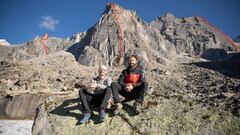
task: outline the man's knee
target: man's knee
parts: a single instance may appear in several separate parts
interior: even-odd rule
[[[111,87],[115,87],[114,88],[118,86],[118,83],[116,82],[112,82],[111,85]]]
[[[79,89],[79,97],[81,95],[82,91],[82,89]]]
[[[112,91],[111,87],[107,87],[105,90],[106,94],[111,94]]]
[[[84,89],[80,88],[82,89],[79,89],[79,96],[82,97],[80,96],[84,94]]]

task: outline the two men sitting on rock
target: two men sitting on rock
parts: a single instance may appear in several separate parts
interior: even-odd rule
[[[80,123],[83,123],[88,122],[91,116],[91,111],[89,107],[89,104],[100,107],[99,112],[99,118],[100,122],[104,122],[105,116],[105,111],[112,91],[114,102],[116,105],[114,112],[115,115],[119,114],[123,106],[122,105],[120,99],[119,94],[125,98],[123,102],[127,102],[133,100],[135,100],[133,107],[136,114],[140,114],[139,106],[143,103],[144,97],[144,95],[148,87],[148,85],[146,81],[145,80],[144,74],[142,68],[138,66],[138,62],[137,57],[136,55],[131,55],[128,59],[128,67],[122,71],[118,80],[118,82],[113,82],[112,84],[112,79],[109,77],[107,77],[107,70],[106,66],[101,65],[98,70],[98,76],[92,80],[91,84],[86,84],[81,90],[80,88],[79,94],[85,111],[84,115],[82,119],[80,119]]]

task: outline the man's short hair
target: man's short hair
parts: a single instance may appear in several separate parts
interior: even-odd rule
[[[133,57],[134,58],[137,60],[138,60],[138,58],[136,54],[133,54],[129,56],[128,59],[128,60]]]
[[[102,69],[107,70],[107,67],[105,65],[101,65],[100,64],[99,69]]]

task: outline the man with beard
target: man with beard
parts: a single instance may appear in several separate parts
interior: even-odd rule
[[[135,100],[133,107],[134,109],[135,114],[139,114],[140,113],[139,106],[142,105],[142,104],[144,100],[144,95],[148,87],[148,85],[146,81],[145,80],[144,73],[142,69],[138,64],[138,60],[136,55],[132,55],[128,57],[128,67],[122,71],[120,76],[118,80],[118,82],[113,82],[111,85],[113,96],[114,101],[116,105],[116,108],[114,112],[115,115],[119,114],[123,106],[122,105],[119,96],[119,94],[125,97],[125,102],[132,101],[130,100]]]

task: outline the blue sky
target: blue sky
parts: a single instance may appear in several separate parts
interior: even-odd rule
[[[107,0],[0,0],[1,3],[0,8],[0,15],[1,19],[0,24],[0,39],[5,39],[13,44],[23,43],[34,38],[36,35],[44,35],[45,32],[48,32],[50,36],[65,38],[70,37],[76,33],[85,31],[95,24],[97,22],[105,8],[106,3],[110,2],[114,2],[126,9],[135,10],[141,19],[146,22],[150,22],[168,12],[172,13],[177,17],[187,17],[197,15],[201,16],[208,20],[211,24],[225,33],[232,38],[240,35],[240,0],[111,0],[113,1]]]

